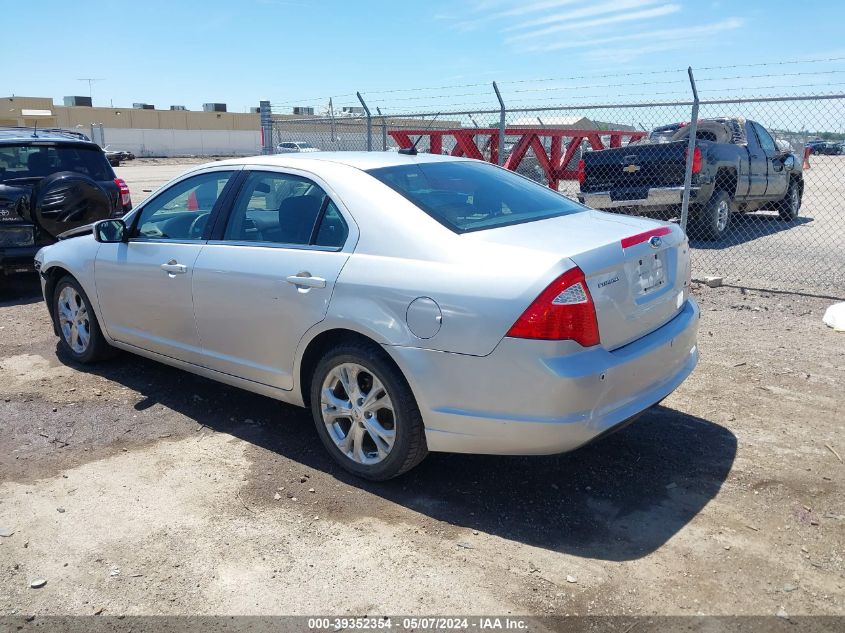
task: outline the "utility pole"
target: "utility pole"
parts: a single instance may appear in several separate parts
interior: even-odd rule
[[[93,104],[92,93],[92,88],[94,83],[99,81],[103,81],[103,78],[78,78],[77,81],[84,81],[88,83],[89,87],[89,98],[91,98]]]

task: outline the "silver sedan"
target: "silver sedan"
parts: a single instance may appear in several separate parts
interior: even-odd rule
[[[122,220],[105,220],[41,250],[37,256],[45,299],[64,353],[81,363],[101,361],[118,348],[311,410],[319,436],[335,460],[347,470],[370,479],[388,479],[412,468],[430,451],[499,454],[545,454],[570,451],[621,426],[667,396],[693,371],[697,361],[698,308],[689,295],[690,264],[687,240],[678,226],[591,210],[521,176],[481,161],[441,156],[350,152],[251,157],[199,166],[162,187]]]

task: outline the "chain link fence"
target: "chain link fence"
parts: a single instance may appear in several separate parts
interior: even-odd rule
[[[462,111],[390,113],[370,110],[359,95],[362,105],[316,115],[273,115],[264,151],[271,153],[314,151],[393,151],[416,144],[417,151],[464,156],[499,164],[592,207],[619,214],[640,215],[681,223],[693,247],[693,277],[719,276],[728,284],[767,289],[845,296],[845,146],[840,139],[822,143],[816,136],[819,131],[841,132],[845,123],[845,94],[673,101],[509,109],[502,107]]]

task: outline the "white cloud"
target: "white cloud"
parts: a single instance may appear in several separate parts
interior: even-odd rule
[[[524,3],[510,9],[496,13],[493,17],[500,18],[518,16],[542,11],[576,3],[579,0],[542,0],[538,1]]]
[[[650,41],[646,46],[653,46],[662,42],[671,41],[683,42],[694,37],[699,37],[737,29],[744,25],[744,20],[740,18],[730,18],[723,21],[694,27],[655,30],[601,38],[580,38],[576,40],[569,40],[548,42],[535,45],[522,49],[524,51],[541,51],[545,52],[576,48],[594,47],[598,45],[644,40]]]
[[[705,22],[695,18],[694,9],[677,0],[559,0],[476,0],[468,6],[452,5],[449,12],[438,14],[437,18],[450,28],[465,32],[470,31],[500,33],[501,43],[518,53],[543,53],[573,49],[575,55],[586,61],[624,62],[649,53],[684,49],[707,42],[710,36],[740,28],[745,22],[739,17],[725,17],[721,21]],[[663,19],[681,13],[688,14],[687,27],[682,19]]]
[[[475,7],[475,14],[484,11],[488,11],[486,14],[456,23],[454,27],[461,31],[473,30],[488,22],[520,16],[574,4],[580,0],[541,0],[525,3],[503,10],[492,10],[501,4],[497,3],[484,3]]]
[[[612,0],[612,1],[576,9],[561,12],[529,20],[504,28],[502,32],[506,32],[570,21],[575,19],[608,13],[619,13],[625,10],[656,4],[659,0]]]
[[[586,29],[601,26],[664,16],[678,12],[681,7],[676,4],[668,4],[658,7],[625,13],[621,13],[597,19],[566,23],[509,37],[505,41],[509,43],[537,38],[566,31]]]

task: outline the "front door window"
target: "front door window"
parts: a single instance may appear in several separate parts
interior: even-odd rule
[[[177,183],[157,196],[143,207],[137,223],[134,237],[182,241],[201,239],[211,213],[226,184],[234,172],[230,171],[214,171],[186,179]]]

